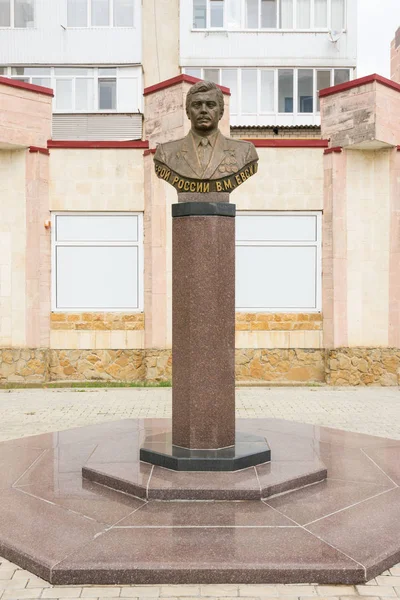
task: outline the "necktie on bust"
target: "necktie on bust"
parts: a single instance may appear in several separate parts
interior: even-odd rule
[[[210,162],[212,148],[210,143],[207,137],[203,137],[200,142],[199,147],[199,156],[201,165],[204,169],[208,166],[209,160]]]

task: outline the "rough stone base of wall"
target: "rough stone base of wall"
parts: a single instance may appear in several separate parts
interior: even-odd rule
[[[22,348],[0,349],[0,385],[16,383],[18,384],[35,383],[37,384],[44,383],[49,380],[49,349],[28,349]]]
[[[326,383],[330,385],[344,386],[347,385],[370,385],[393,386],[400,385],[400,349],[396,348],[340,348],[327,352],[326,363]]]
[[[304,383],[326,383],[330,385],[370,385],[393,386],[400,385],[400,348],[341,348],[333,350],[313,349],[236,349],[236,382],[289,384]],[[0,349],[0,385],[74,381],[155,382],[172,381],[172,359],[171,350],[60,350],[38,349]]]
[[[324,382],[325,378],[325,362],[324,360],[325,350],[316,349],[236,349],[236,381],[253,383],[257,382],[298,383],[310,382],[308,383]]]

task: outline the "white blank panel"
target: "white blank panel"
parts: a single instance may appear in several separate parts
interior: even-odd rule
[[[138,78],[122,78],[117,80],[117,110],[121,111],[134,112],[138,111],[139,108],[138,103]]]
[[[79,216],[56,216],[56,240],[59,242],[71,242],[75,241],[88,242],[96,241],[111,242],[117,241],[122,242],[133,242],[138,241],[138,218],[136,215],[106,216],[108,215],[89,216],[85,215]]]
[[[316,247],[300,246],[295,247],[285,246],[237,246],[236,251],[236,308],[261,309],[316,309],[316,275],[317,253]]]
[[[254,215],[249,216],[236,216],[236,241],[258,241],[273,242],[300,241],[298,242],[316,241],[317,231],[317,216],[298,216],[294,215],[288,216],[272,215],[268,216]]]
[[[57,308],[62,309],[131,309],[138,308],[138,247],[82,246],[73,246],[67,247],[59,246],[56,250],[56,272]]]

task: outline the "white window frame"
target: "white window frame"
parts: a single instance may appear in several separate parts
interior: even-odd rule
[[[253,32],[303,32],[307,33],[324,32],[328,32],[332,30],[332,0],[327,0],[327,27],[317,27],[314,25],[315,19],[315,1],[311,0],[311,6],[310,27],[305,29],[301,28],[297,28],[297,0],[293,0],[293,28],[279,28],[280,18],[280,0],[277,0],[276,23],[276,27],[261,28],[261,4],[262,0],[258,0],[258,28],[248,28],[246,22],[246,0],[241,0],[241,22],[239,28],[228,28],[227,23],[227,9],[226,4],[230,0],[224,0],[225,4],[224,9],[224,23],[223,27],[211,27],[210,22],[210,0],[207,0],[206,13],[206,28],[195,28],[193,25],[193,18],[194,10],[192,2],[192,26],[191,31],[195,32],[208,31],[222,31],[227,30],[236,32],[240,31]],[[347,29],[347,6],[348,0],[344,0],[344,21],[342,30],[344,33]]]
[[[219,71],[218,84],[223,85],[222,80],[222,70],[230,70],[237,71],[237,112],[231,111],[231,115],[241,117],[249,116],[253,117],[257,115],[264,116],[286,116],[291,115],[295,117],[319,116],[321,111],[317,111],[317,71],[330,71],[330,86],[334,86],[334,79],[335,71],[340,70],[349,70],[349,82],[354,78],[354,68],[350,67],[313,67],[309,66],[295,67],[288,66],[276,67],[216,67],[212,66],[202,67],[191,66],[182,69],[185,73],[189,70],[194,69],[200,70],[201,74],[201,79],[203,79],[205,70],[214,69]],[[246,69],[257,70],[257,113],[246,113],[242,112],[242,71]],[[307,113],[299,112],[298,108],[298,72],[302,70],[313,70],[313,112]],[[293,70],[293,112],[288,113],[279,111],[278,71],[282,69],[287,70]],[[261,71],[274,71],[274,110],[267,112],[261,110]]]
[[[304,307],[291,308],[279,307],[272,307],[268,308],[262,307],[235,307],[236,312],[242,312],[255,313],[259,312],[272,313],[320,313],[322,310],[322,211],[237,211],[236,215],[241,217],[252,216],[293,216],[300,217],[304,216],[308,217],[312,216],[316,216],[316,240],[314,243],[309,241],[280,241],[242,241],[235,240],[236,247],[256,246],[305,247],[311,247],[316,248],[316,266],[315,279],[316,283],[315,290],[315,307],[304,308]]]
[[[68,65],[53,67],[42,65],[42,67],[50,69],[50,75],[12,75],[13,66],[5,67],[0,67],[0,71],[4,71],[4,76],[16,80],[32,83],[32,79],[40,78],[50,80],[50,86],[54,91],[53,113],[58,114],[101,114],[105,113],[118,114],[143,112],[142,80],[141,69],[136,65],[126,65],[122,66],[106,65],[95,67],[87,67],[84,65],[71,65],[70,68],[86,68],[93,73],[86,75],[55,75],[55,69],[62,68],[68,68]],[[77,78],[86,79],[93,79],[93,104],[94,108],[77,110],[75,107],[76,98],[75,89],[75,83]],[[118,101],[119,87],[118,82],[126,79],[135,79],[137,82],[137,98],[131,100],[136,102],[131,111],[124,109],[118,110]],[[116,79],[116,109],[99,109],[99,94],[98,85],[99,79]],[[72,79],[72,107],[68,109],[57,109],[56,92],[56,80],[70,80]],[[100,75],[99,70],[105,68],[112,68],[116,69],[116,75]],[[125,75],[127,68],[134,68],[137,73]],[[36,65],[31,68],[41,68]],[[28,69],[31,65],[24,65]]]
[[[51,284],[52,288],[51,293],[51,311],[65,313],[100,312],[120,312],[141,313],[144,309],[144,239],[143,212],[100,212],[84,211],[80,212],[60,211],[52,212],[51,218],[52,222],[51,233]],[[101,308],[87,307],[74,309],[57,307],[57,247],[72,247],[81,246],[90,247],[97,245],[115,247],[138,247],[138,308],[133,308],[129,307],[123,308]],[[95,242],[75,241],[61,242],[56,240],[57,223],[56,221],[58,216],[66,216],[70,217],[77,216],[138,216],[138,242],[126,242],[117,241],[111,242]]]
[[[15,29],[22,30],[31,29],[35,28],[36,20],[36,0],[33,0],[33,25],[30,27],[19,27],[15,26],[15,0],[9,0],[10,6],[10,25],[8,26],[0,26],[0,30],[5,29]]]
[[[109,28],[124,29],[136,29],[136,24],[137,4],[136,0],[132,0],[133,4],[133,26],[114,26],[114,0],[109,0],[109,25],[93,25],[92,22],[92,5],[91,7],[92,0],[86,0],[87,6],[87,26],[72,26],[68,25],[68,18],[66,15],[67,29],[83,29],[96,28],[104,29]],[[65,0],[65,14],[68,15],[68,0]]]

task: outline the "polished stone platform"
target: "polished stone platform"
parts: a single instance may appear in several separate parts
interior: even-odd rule
[[[211,450],[190,449],[177,446],[172,443],[172,432],[168,432],[149,436],[145,439],[140,449],[140,460],[151,464],[178,471],[199,471],[208,472],[213,471],[217,472],[236,471],[269,462],[271,461],[271,451],[265,438],[240,431],[236,433],[235,442],[233,446]]]
[[[55,584],[204,583],[359,583],[367,581],[400,561],[400,441],[273,419],[238,420],[239,428],[267,437],[274,452],[271,464],[236,473],[180,473],[126,459],[150,430],[156,435],[171,426],[164,420],[125,420],[0,443],[0,555]],[[88,463],[110,467],[110,458],[120,470],[121,480],[134,472],[137,480],[146,491],[143,500],[81,478],[82,467]],[[327,468],[328,479],[288,493],[273,495],[288,477],[321,466],[321,460]],[[173,488],[188,491],[198,500],[223,489],[231,499],[249,489],[249,501],[155,501],[156,496],[171,498]],[[269,491],[270,497],[255,500]],[[298,488],[305,483],[300,475]]]

